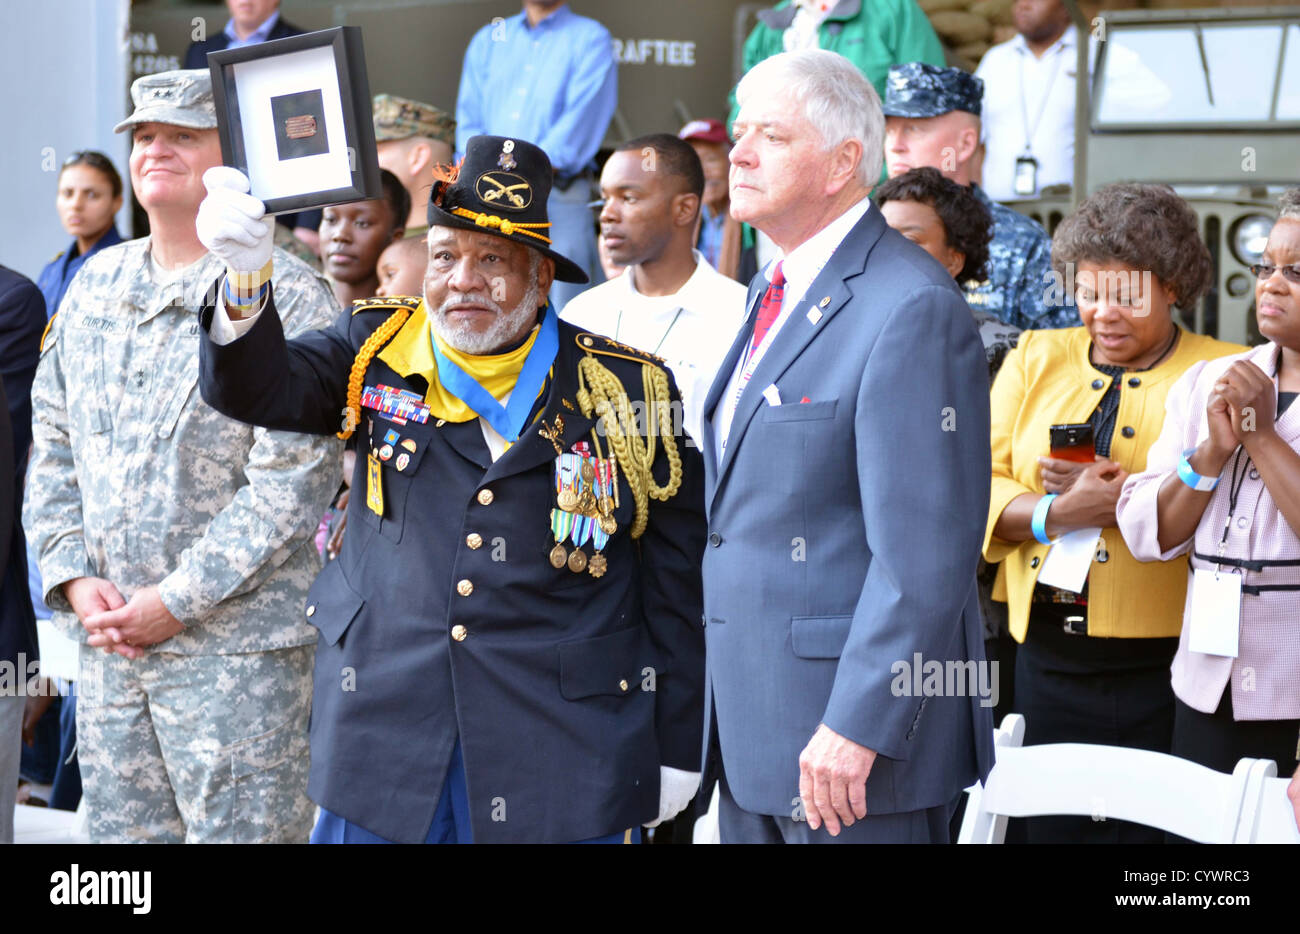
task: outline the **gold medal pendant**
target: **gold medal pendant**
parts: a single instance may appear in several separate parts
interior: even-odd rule
[[[598,506],[600,511],[604,515],[610,515],[614,509],[615,505],[612,497],[608,495],[604,495],[599,498]]]
[[[567,564],[568,568],[575,573],[582,573],[588,567],[588,560],[581,548],[575,548],[573,552],[568,555]]]
[[[560,490],[557,496],[557,503],[559,508],[567,512],[573,512],[578,508],[579,496],[571,489],[566,487]]]
[[[590,484],[596,478],[596,472],[594,467],[589,459],[584,458],[581,465],[581,475],[583,480]]]
[[[608,535],[613,535],[617,530],[617,523],[614,517],[610,514],[605,514],[598,517],[598,523],[601,531]]]
[[[592,557],[588,563],[588,571],[593,577],[598,578],[602,577],[607,571],[607,563],[606,559],[601,553],[597,552]]]
[[[552,566],[557,569],[563,569],[569,560],[569,557],[563,544],[557,543],[549,553],[549,560]]]
[[[577,509],[583,516],[594,516],[596,512],[597,503],[595,495],[589,490],[584,490],[577,496]]]

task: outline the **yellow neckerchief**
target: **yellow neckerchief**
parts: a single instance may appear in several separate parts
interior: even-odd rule
[[[490,394],[499,400],[513,389],[540,330],[536,326],[522,346],[506,353],[493,355],[471,355],[450,347],[431,329],[425,304],[423,300],[394,337],[376,356],[404,378],[416,374],[423,376],[429,385],[424,399],[433,418],[460,423],[479,417],[465,402],[453,395],[441,385],[429,337],[437,341],[440,351],[472,377]]]

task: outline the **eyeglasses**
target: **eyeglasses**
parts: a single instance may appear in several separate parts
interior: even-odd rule
[[[1252,274],[1259,280],[1268,280],[1274,272],[1280,270],[1287,281],[1296,284],[1300,284],[1300,264],[1277,266],[1269,264],[1254,264],[1249,267]]]

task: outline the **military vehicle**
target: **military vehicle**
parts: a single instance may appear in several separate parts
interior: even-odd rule
[[[1256,326],[1252,264],[1259,261],[1282,189],[1300,182],[1300,7],[1106,11],[1086,22],[1073,0],[1066,1],[1080,34],[1091,36],[1091,43],[1080,43],[1076,114],[1076,158],[1074,187],[1047,191],[1036,200],[1007,203],[1051,229],[1088,193],[1110,182],[1167,182],[1195,208],[1216,269],[1212,290],[1195,308],[1184,311],[1186,327],[1226,340],[1254,344],[1262,342]],[[1090,47],[1095,62],[1090,79],[1085,59]]]

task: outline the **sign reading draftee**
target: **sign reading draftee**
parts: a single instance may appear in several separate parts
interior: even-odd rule
[[[264,202],[270,215],[381,197],[368,79],[359,27],[337,27],[252,46],[210,53],[208,57],[224,163],[243,171],[250,179],[251,193]]]
[[[636,39],[625,40],[614,38],[612,42],[615,61],[619,64],[650,64],[683,67],[695,67],[696,42],[688,40]]]

